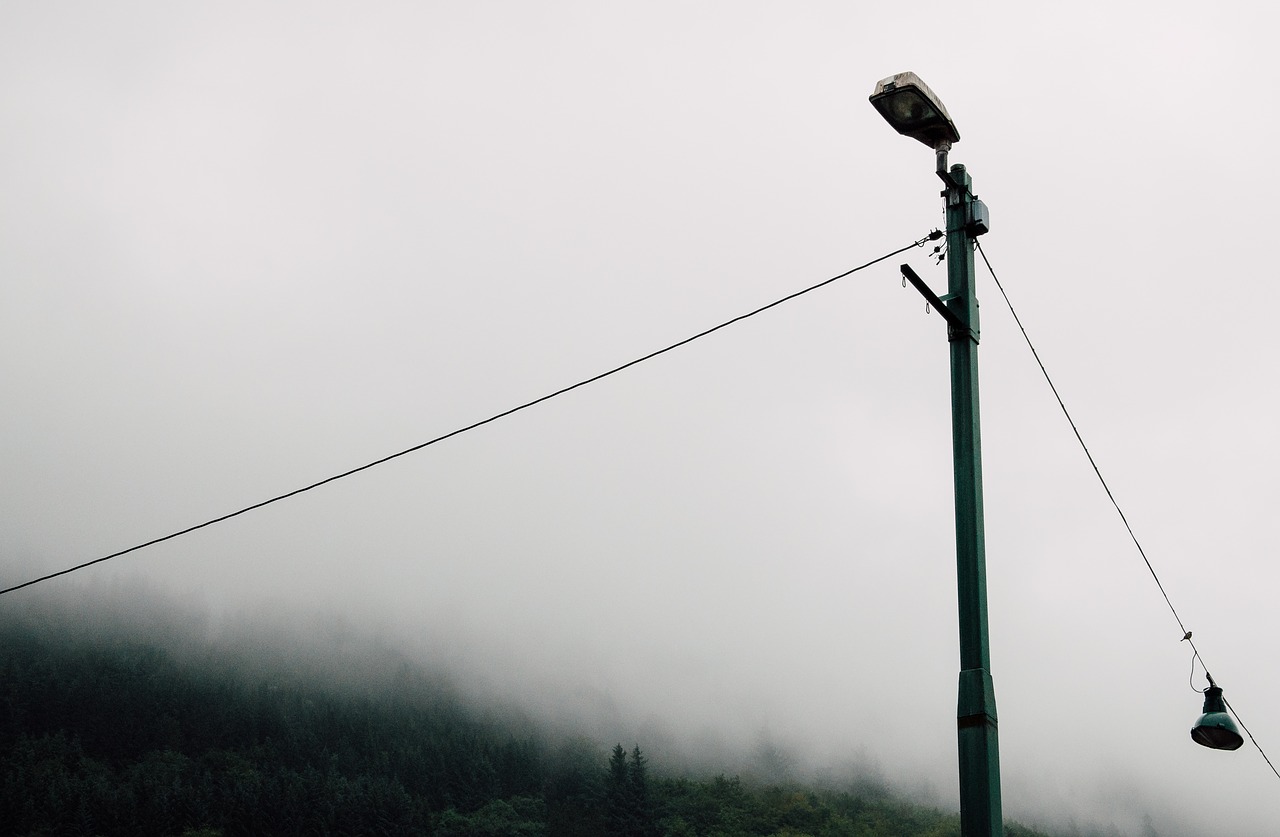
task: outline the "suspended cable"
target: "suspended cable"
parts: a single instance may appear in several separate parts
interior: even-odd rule
[[[1273,772],[1280,778],[1280,773],[1263,750],[1247,726],[1240,717],[1238,713],[1228,700],[1224,696],[1223,701],[1235,718],[1236,721],[1249,737],[1251,741],[1257,749]]]
[[[1082,437],[1080,432],[1050,376],[982,247],[980,240],[975,240],[977,250],[991,275],[1024,339],[1070,426],[1091,467],[1120,518],[1183,634],[1181,641],[1187,641],[1193,650],[1193,673],[1195,660],[1199,659],[1208,676],[1208,671],[1189,630],[1185,626],[1147,555]],[[1274,773],[1280,778],[1280,774],[1229,703],[1226,704]]]
[[[1082,437],[1077,427],[1014,308],[1008,296],[994,271],[979,241],[975,239],[977,249],[1021,332],[1023,337],[1092,468],[1122,522],[1179,626],[1183,633],[1183,639],[1189,641],[1195,650],[1194,642],[1186,628],[1138,539]]]
[[[939,237],[938,233],[931,234],[875,259],[697,333],[682,340],[540,397],[416,445],[307,485],[171,533],[95,559],[0,590],[2,595],[80,570],[196,531],[315,489],[428,447],[506,417],[610,376],[687,344],[844,278]]]

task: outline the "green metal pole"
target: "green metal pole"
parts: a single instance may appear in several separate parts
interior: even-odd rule
[[[951,365],[955,506],[960,654],[961,665],[957,712],[962,837],[1003,837],[1003,828],[999,773],[997,719],[989,655],[977,360],[979,337],[978,303],[974,291],[974,237],[971,232],[973,198],[970,179],[962,165],[952,166],[948,174],[939,169],[947,186],[945,193],[949,289],[946,306],[966,326],[948,325]]]

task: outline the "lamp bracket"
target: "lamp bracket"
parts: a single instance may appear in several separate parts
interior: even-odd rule
[[[978,334],[957,314],[945,303],[958,297],[954,294],[948,294],[944,297],[939,297],[908,264],[901,264],[900,270],[904,278],[911,283],[930,305],[940,313],[948,323],[948,329],[949,341],[968,339],[978,342]]]

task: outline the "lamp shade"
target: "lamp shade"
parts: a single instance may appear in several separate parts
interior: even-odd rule
[[[1222,689],[1212,684],[1206,691],[1203,712],[1190,732],[1193,740],[1200,745],[1214,749],[1227,750],[1235,750],[1242,746],[1243,740],[1234,721],[1226,709]]]
[[[869,100],[891,126],[901,134],[916,139],[936,150],[959,141],[959,134],[945,107],[929,87],[915,73],[905,72],[884,79],[879,82]]]

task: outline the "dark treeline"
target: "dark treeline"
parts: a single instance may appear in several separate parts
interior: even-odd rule
[[[666,777],[639,746],[607,748],[587,740],[536,732],[533,726],[478,713],[440,682],[405,664],[360,686],[358,676],[337,687],[334,679],[259,666],[251,676],[218,654],[193,655],[138,635],[56,634],[45,624],[0,623],[0,830],[12,835],[377,835],[631,837],[768,835],[946,837],[959,834],[957,816],[893,799],[885,791],[750,785],[736,778]],[[1033,837],[1039,833],[1013,824],[1009,837]]]

